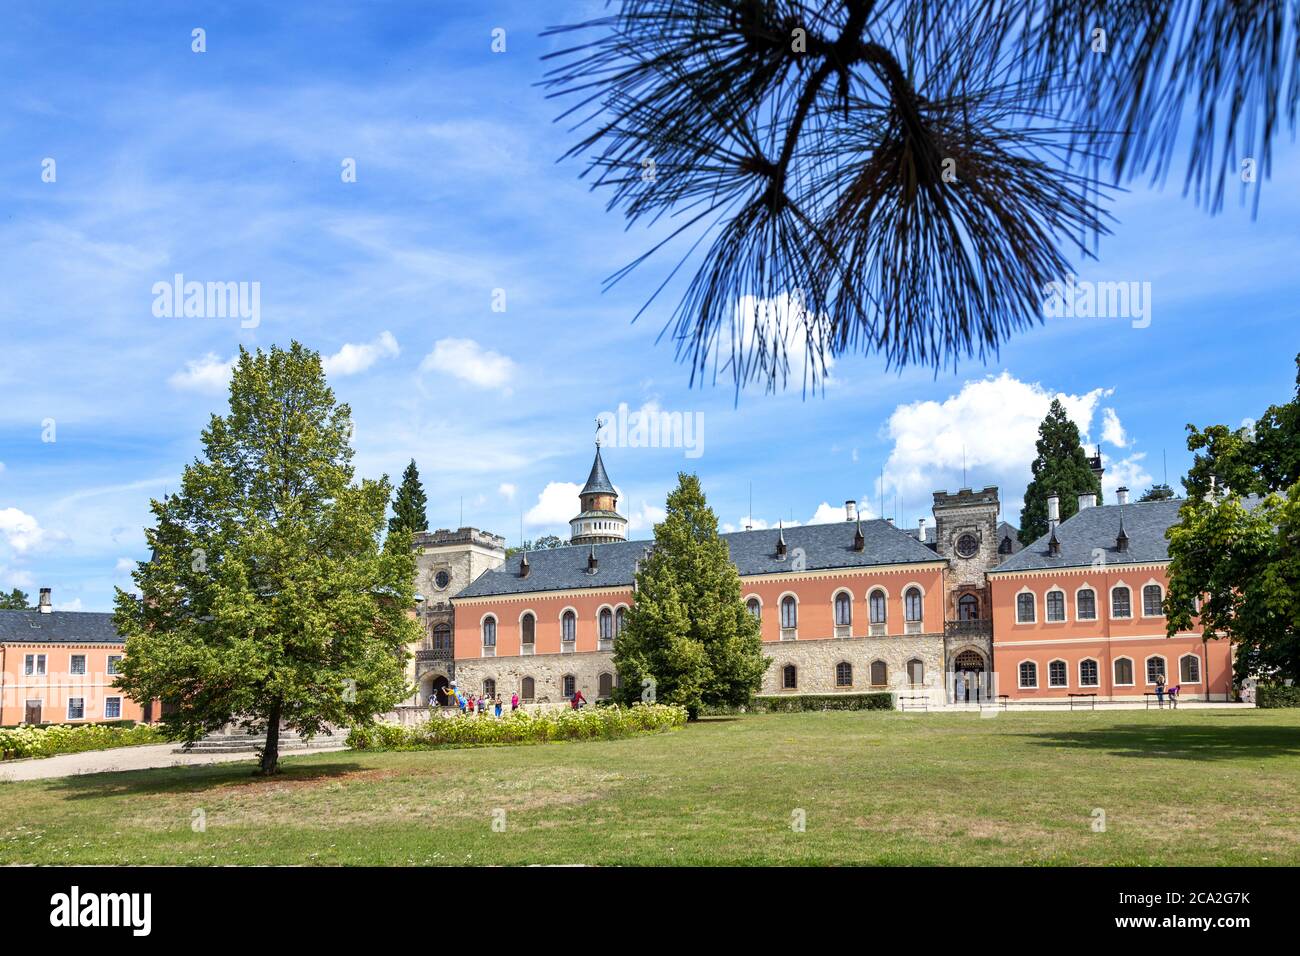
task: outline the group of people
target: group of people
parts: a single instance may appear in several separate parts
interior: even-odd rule
[[[477,695],[464,692],[453,681],[445,691],[448,701],[448,706],[457,706],[462,714],[483,716],[490,713],[496,717],[503,716],[504,701],[499,694],[489,697],[481,692]],[[586,705],[587,701],[580,691],[576,690],[570,701],[571,707],[576,710]],[[521,703],[518,693],[512,693],[509,699],[510,712],[517,711]],[[427,703],[430,708],[439,706],[437,691],[428,697]]]
[[[1179,694],[1181,689],[1179,685],[1174,685],[1166,688],[1166,679],[1163,673],[1159,673],[1156,679],[1156,693],[1159,706],[1163,708],[1165,699],[1167,697],[1172,708],[1176,709]]]

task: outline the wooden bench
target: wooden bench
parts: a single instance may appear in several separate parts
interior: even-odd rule
[[[1096,692],[1090,693],[1079,692],[1081,693],[1070,693],[1067,695],[1070,699],[1069,704],[1072,711],[1074,708],[1076,698],[1090,698],[1090,709],[1095,710],[1095,704],[1097,696]]]
[[[999,694],[998,698],[1003,710],[1007,710],[1009,701],[1009,694]]]
[[[1158,708],[1163,709],[1168,695],[1165,693],[1158,697],[1157,692],[1144,692],[1144,697],[1146,708],[1148,710],[1153,698],[1157,698]]]
[[[922,701],[920,708],[914,707],[911,709],[922,709],[928,712],[928,697],[924,696],[899,696],[900,706],[900,711],[906,711],[908,708],[906,701]]]

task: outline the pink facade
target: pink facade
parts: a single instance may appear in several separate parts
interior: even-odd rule
[[[1213,699],[1225,699],[1231,692],[1232,671],[1231,646],[1226,640],[1203,641],[1199,630],[1166,637],[1166,620],[1159,606],[1167,587],[1166,562],[990,574],[993,607],[994,663],[999,693],[1014,699],[1064,698],[1073,693],[1097,693],[1099,697],[1138,698],[1156,689],[1155,676],[1162,668],[1168,686],[1179,685],[1184,699],[1203,698],[1208,691]]]
[[[92,723],[118,719],[145,720],[143,707],[114,687],[116,664],[124,656],[121,644],[69,643],[5,643],[0,648],[0,724],[11,725],[22,723]]]

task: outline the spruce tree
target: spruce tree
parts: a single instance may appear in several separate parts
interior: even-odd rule
[[[164,724],[190,742],[232,721],[267,733],[260,763],[263,774],[277,771],[281,723],[310,737],[327,727],[365,724],[405,696],[405,648],[420,636],[407,611],[414,606],[414,560],[409,547],[380,543],[390,491],[388,479],[353,481],[350,408],[335,403],[316,353],[294,342],[289,349],[251,355],[242,349],[231,380],[229,415],[212,417],[202,436],[202,456],[184,469],[179,492],[151,504],[156,526],[145,533],[156,556],[133,573],[140,597],[117,590],[115,625],[127,640],[118,686],[138,701],[160,699],[174,706],[165,711]]]
[[[1139,502],[1146,502],[1173,499],[1174,495],[1172,488],[1167,484],[1161,483],[1157,483],[1150,486],[1138,499]]]
[[[1082,445],[1078,428],[1068,417],[1060,399],[1053,399],[1047,415],[1039,427],[1039,437],[1036,444],[1037,456],[1031,467],[1033,477],[1025,492],[1019,532],[1020,541],[1027,545],[1048,532],[1047,496],[1057,494],[1060,500],[1060,520],[1064,521],[1078,511],[1077,495],[1091,493],[1097,495],[1097,503],[1101,504],[1101,488],[1099,479],[1093,473]]]
[[[679,485],[668,497],[666,518],[655,526],[655,546],[636,575],[636,600],[627,617],[626,626],[615,643],[615,663],[620,676],[620,697],[629,704],[646,698],[651,686],[657,701],[684,705],[693,718],[704,705],[744,705],[758,688],[769,662],[763,653],[759,624],[744,606],[739,575],[719,534],[716,516],[708,506],[696,475],[679,474]]]
[[[30,599],[28,595],[15,586],[9,594],[0,593],[0,610],[20,610],[29,609],[30,605]]]
[[[393,515],[388,524],[389,534],[395,533],[402,528],[409,534],[426,530],[428,526],[427,513],[427,499],[413,458],[404,471],[393,502]]]

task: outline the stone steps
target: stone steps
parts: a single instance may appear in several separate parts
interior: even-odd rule
[[[175,753],[253,753],[265,744],[265,736],[261,734],[225,733],[214,733],[193,743],[176,748]],[[293,731],[282,731],[279,740],[280,753],[297,752],[337,747],[343,744],[346,738],[346,732],[337,732],[333,735],[321,734],[309,740],[300,737]]]

